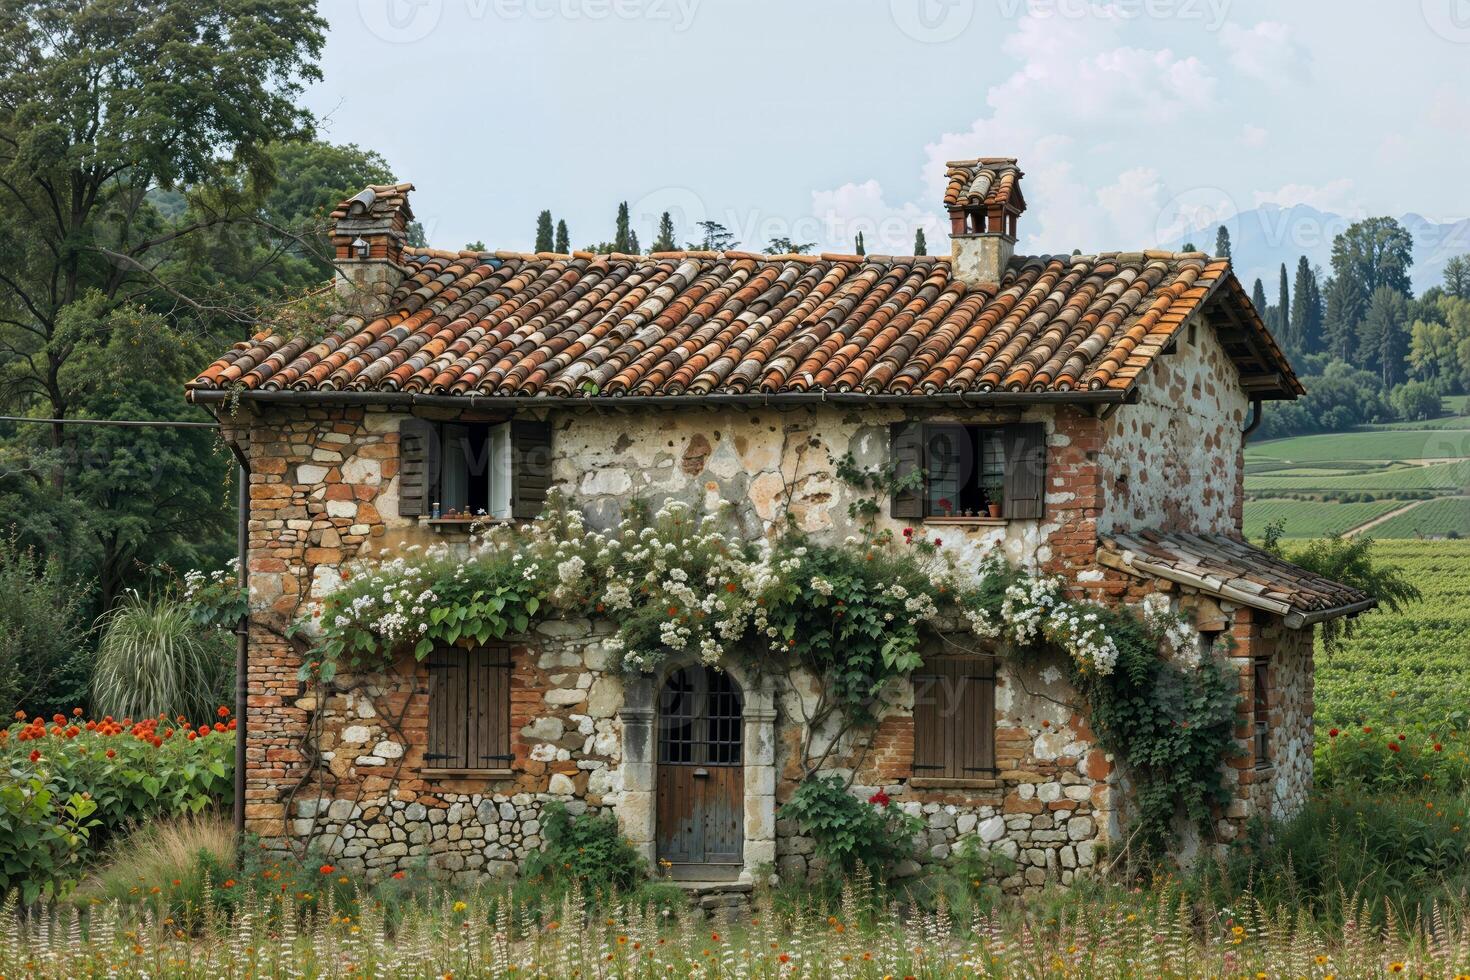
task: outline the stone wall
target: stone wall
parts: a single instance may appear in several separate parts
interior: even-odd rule
[[[1159,355],[1141,381],[1139,403],[1121,408],[1106,420],[1099,459],[1103,506],[1098,525],[1101,531],[1139,529],[1238,532],[1241,526],[1243,455],[1242,435],[1250,405],[1238,381],[1239,374],[1202,314],[1197,314],[1178,329],[1175,352]]]

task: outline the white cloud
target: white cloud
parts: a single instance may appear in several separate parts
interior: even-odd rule
[[[1229,54],[1230,64],[1243,74],[1265,81],[1278,83],[1306,78],[1310,73],[1310,56],[1304,47],[1296,42],[1288,25],[1274,21],[1261,21],[1248,30],[1230,22],[1223,25],[1221,39]]]
[[[1258,148],[1265,146],[1269,132],[1264,128],[1247,123],[1242,128],[1241,140],[1247,147]]]
[[[837,251],[851,251],[856,234],[863,232],[866,251],[871,254],[907,255],[912,253],[916,230],[923,227],[930,254],[947,254],[947,230],[941,219],[941,210],[936,207],[922,207],[914,202],[893,206],[886,202],[879,181],[870,180],[860,183],[848,183],[834,189],[812,192],[812,210],[819,223],[825,240]]]
[[[984,92],[989,111],[963,130],[943,133],[925,147],[918,201],[890,206],[876,180],[813,193],[814,211],[833,231],[849,229],[859,217],[868,216],[871,225],[899,224],[924,225],[934,251],[944,251],[945,226],[941,207],[946,161],[979,156],[1016,156],[1026,174],[1024,185],[1029,208],[1020,225],[1021,248],[1035,253],[1153,246],[1161,201],[1169,195],[1156,170],[1140,168],[1109,170],[1103,161],[1120,145],[1154,146],[1164,125],[1212,107],[1218,81],[1197,57],[1177,55],[1168,48],[1151,49],[1119,43],[1126,25],[1119,17],[1065,18],[1026,13],[1002,43],[1003,52],[1018,62],[1017,70]],[[897,248],[899,232],[878,235],[884,249]],[[1145,91],[1148,95],[1148,113],[1128,111]],[[833,247],[850,248],[850,235],[828,235]],[[1089,161],[1080,173],[1068,160]],[[1135,166],[1138,154],[1129,152],[1127,163]]]

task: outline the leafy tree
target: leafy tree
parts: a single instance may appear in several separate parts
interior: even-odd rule
[[[1461,299],[1470,299],[1470,255],[1461,255],[1450,258],[1446,263],[1444,270],[1444,290],[1450,296]]]
[[[1415,320],[1410,329],[1410,342],[1408,358],[1413,374],[1419,379],[1429,381],[1439,381],[1447,387],[1458,386],[1460,371],[1458,348],[1460,340],[1446,323],[1435,320],[1422,320]]]
[[[815,246],[815,242],[796,243],[786,237],[776,237],[771,239],[769,244],[763,251],[768,255],[804,254]]]
[[[1389,388],[1401,381],[1409,342],[1408,327],[1408,304],[1404,294],[1390,285],[1381,285],[1373,292],[1367,313],[1359,332],[1359,354],[1363,364],[1378,373],[1384,387]]]
[[[691,250],[708,251],[726,251],[732,247],[734,240],[733,234],[721,223],[706,220],[696,223],[704,238],[699,242],[690,242],[687,247]]]
[[[570,254],[571,250],[569,234],[565,220],[558,220],[556,228],[556,235],[554,251],[560,254]]]
[[[1320,539],[1284,554],[1278,542],[1270,542],[1276,551],[1298,566],[1337,582],[1357,588],[1378,599],[1381,609],[1397,613],[1409,603],[1421,600],[1423,596],[1403,568],[1377,561],[1373,553],[1373,540],[1369,537]],[[1323,622],[1321,633],[1324,650],[1329,654],[1335,650],[1344,638],[1351,635],[1357,622],[1352,617]]]
[[[1188,241],[1183,245],[1182,250],[1183,252],[1188,253],[1198,252],[1199,250],[1195,243],[1192,241]]]
[[[552,215],[549,210],[543,210],[538,214],[534,251],[538,253],[555,251]]]
[[[856,235],[855,244],[855,254],[863,257],[866,253],[863,234],[860,230]]]
[[[923,228],[916,229],[913,255],[918,256],[923,256],[927,255],[927,244],[925,234]]]
[[[1255,279],[1252,291],[1252,303],[1258,314],[1264,318],[1267,312],[1268,305],[1262,280],[1259,277]]]
[[[1327,282],[1324,321],[1325,347],[1330,356],[1346,362],[1356,356],[1359,327],[1366,310],[1365,299],[1352,283],[1340,277],[1334,277]]]
[[[463,251],[480,252],[487,251],[487,247],[484,241],[479,239],[465,244]]]
[[[110,328],[112,317],[147,294],[190,309],[201,305],[160,274],[160,257],[181,248],[193,234],[232,222],[254,220],[261,194],[275,181],[272,142],[309,133],[312,121],[299,103],[305,82],[316,80],[325,24],[310,0],[220,0],[206,5],[180,0],[121,5],[92,0],[10,0],[0,11],[0,269],[0,354],[5,357],[6,402],[25,406],[40,404],[51,418],[71,416],[84,392],[66,383],[68,363],[93,340],[75,331]],[[171,218],[154,203],[156,190],[187,187],[188,215]],[[64,447],[64,426],[51,427],[52,449]],[[57,491],[64,485],[64,471],[56,467],[50,476]],[[88,305],[84,316],[69,315],[79,302]]]
[[[1307,375],[1301,379],[1308,393],[1297,400],[1268,403],[1265,408],[1262,426],[1252,438],[1262,439],[1329,431],[1340,431],[1364,424],[1388,419],[1394,416],[1381,391],[1379,379],[1371,372],[1362,370],[1342,361],[1335,360],[1328,363],[1320,375]]]
[[[1355,223],[1334,239],[1331,260],[1334,277],[1354,289],[1359,303],[1366,309],[1377,289],[1386,286],[1406,296],[1412,294],[1409,269],[1413,262],[1411,234],[1390,217],[1376,217]]]
[[[615,234],[612,244],[612,251],[629,254],[635,250],[634,239],[630,225],[629,204],[625,201],[620,203],[617,210]]]
[[[1222,224],[1218,227],[1215,248],[1215,256],[1222,257],[1228,259],[1232,258],[1231,247],[1231,240],[1229,232],[1226,226]]]
[[[666,211],[661,214],[654,243],[652,247],[652,252],[666,252],[678,250],[678,246],[675,239],[675,230],[670,213]]]
[[[1438,417],[1442,408],[1442,399],[1438,390],[1432,385],[1423,381],[1410,381],[1396,387],[1389,393],[1389,401],[1400,419],[1407,421],[1423,421]]]

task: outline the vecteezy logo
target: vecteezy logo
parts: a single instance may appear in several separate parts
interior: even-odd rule
[[[1470,44],[1470,0],[1421,0],[1421,8],[1424,19],[1433,32],[1445,40],[1459,44]]]
[[[388,43],[403,44],[416,42],[425,38],[439,25],[443,11],[443,0],[356,0],[360,19],[371,34]]]
[[[1190,236],[1205,236],[1209,241],[1195,241],[1208,252],[1213,246],[1215,228],[1234,216],[1239,211],[1230,195],[1222,189],[1211,187],[1198,187],[1179,193],[1166,202],[1160,211],[1156,222],[1155,243],[1161,246],[1171,246]]]
[[[975,0],[890,0],[890,10],[892,19],[902,32],[915,40],[925,43],[942,43],[955,39],[963,33],[972,21],[975,11]]]

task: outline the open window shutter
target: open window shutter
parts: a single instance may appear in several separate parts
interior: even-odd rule
[[[1044,513],[1046,447],[1044,424],[1032,422],[1007,425],[1004,429],[1006,473],[1004,483],[1003,517],[1011,518],[1042,518]]]
[[[536,519],[544,508],[551,478],[551,426],[549,422],[517,419],[511,422],[512,472],[511,517],[520,520]]]
[[[434,424],[423,419],[409,417],[399,421],[399,495],[398,512],[400,517],[418,517],[428,514],[439,471],[438,448]]]
[[[923,453],[923,425],[916,422],[898,422],[890,424],[890,451],[895,480],[902,481],[911,479],[911,474],[922,471],[924,466]],[[912,486],[907,488],[895,490],[890,500],[890,515],[895,518],[920,520],[923,516],[923,486]]]
[[[428,743],[424,758],[426,768],[468,769],[465,716],[467,707],[468,659],[463,651],[451,648],[438,648],[431,651],[428,658],[429,694]]]

